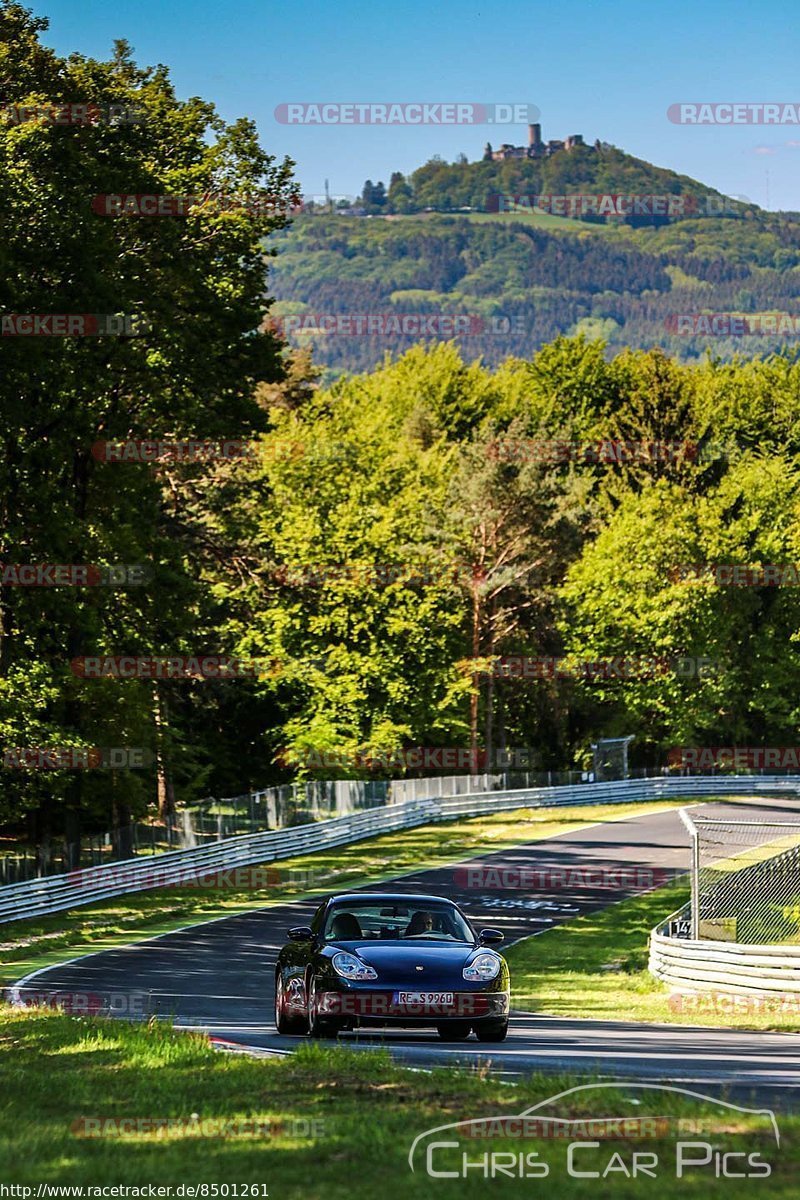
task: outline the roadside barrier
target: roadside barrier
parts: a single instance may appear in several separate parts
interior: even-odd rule
[[[122,861],[0,887],[0,923],[43,916],[113,897],[178,884],[191,873],[198,875],[286,859],[425,824],[527,807],[544,808],[580,805],[614,804],[733,795],[788,795],[796,798],[800,792],[800,776],[666,777],[552,787],[543,787],[436,797],[366,810],[303,825],[249,835],[240,835],[195,848]]]

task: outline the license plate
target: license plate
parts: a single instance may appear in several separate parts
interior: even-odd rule
[[[407,991],[393,992],[393,1003],[402,1005],[407,1004],[452,1004],[454,1000],[454,992],[429,992]]]

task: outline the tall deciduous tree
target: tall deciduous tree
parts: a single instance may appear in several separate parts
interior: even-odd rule
[[[260,147],[252,121],[226,125],[202,99],[178,100],[166,68],[140,69],[122,42],[108,61],[55,55],[39,40],[48,25],[17,4],[0,3],[0,71],[4,104],[12,106],[90,105],[101,115],[87,124],[5,116],[0,125],[0,202],[4,231],[0,253],[0,312],[4,318],[0,396],[2,558],[5,563],[149,563],[152,582],[133,588],[3,588],[0,592],[0,737],[4,745],[155,743],[153,684],[81,680],[70,672],[70,659],[87,654],[158,654],[221,649],[202,574],[204,552],[186,538],[185,512],[165,488],[165,473],[144,464],[98,462],[91,449],[99,441],[185,437],[248,438],[268,423],[253,394],[259,384],[281,378],[280,347],[271,334],[258,332],[265,313],[263,237],[281,226],[294,196],[290,161],[278,163]],[[35,809],[40,840],[67,823],[74,837],[83,812],[107,819],[108,777],[61,771],[33,780],[5,772],[1,800],[6,816]],[[136,321],[140,336],[14,336],[9,314],[121,314]],[[195,206],[182,216],[103,216],[102,195],[220,196],[230,203]],[[113,782],[117,820],[123,822],[155,796],[152,780],[124,771]],[[139,112],[136,123],[103,118],[111,104]],[[159,747],[163,759],[168,708],[161,704]]]

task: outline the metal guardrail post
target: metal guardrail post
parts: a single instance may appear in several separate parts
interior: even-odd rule
[[[691,934],[693,940],[699,940],[700,906],[699,883],[700,861],[699,833],[695,827],[692,834],[691,898]]]
[[[699,882],[700,860],[699,832],[687,808],[681,808],[678,813],[692,840],[692,848],[690,873],[691,903],[690,908],[691,930],[691,936],[694,941],[699,939]]]

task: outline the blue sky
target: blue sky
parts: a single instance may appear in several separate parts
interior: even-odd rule
[[[665,109],[676,101],[800,102],[800,16],[794,0],[775,0],[764,8],[713,0],[657,4],[618,0],[596,2],[520,0],[491,5],[485,0],[405,0],[398,5],[350,0],[300,0],[296,3],[244,0],[226,6],[206,0],[165,0],[126,6],[92,0],[26,0],[52,23],[45,40],[63,54],[75,50],[106,58],[116,37],[128,38],[140,64],[168,64],[179,96],[200,95],[215,102],[223,118],[251,115],[269,152],[294,158],[304,192],[322,192],[326,177],[334,193],[359,193],[366,177],[387,181],[392,170],[410,171],[436,153],[451,161],[462,151],[472,160],[480,157],[487,134],[486,126],[437,127],[289,126],[275,122],[274,107],[291,101],[432,101],[527,102],[539,107],[545,139],[577,132],[614,143],[632,154],[698,178],[728,194],[743,195],[768,207],[800,209],[800,127],[725,126],[689,127],[670,124]],[[492,141],[523,142],[526,128],[512,125],[491,131]]]

